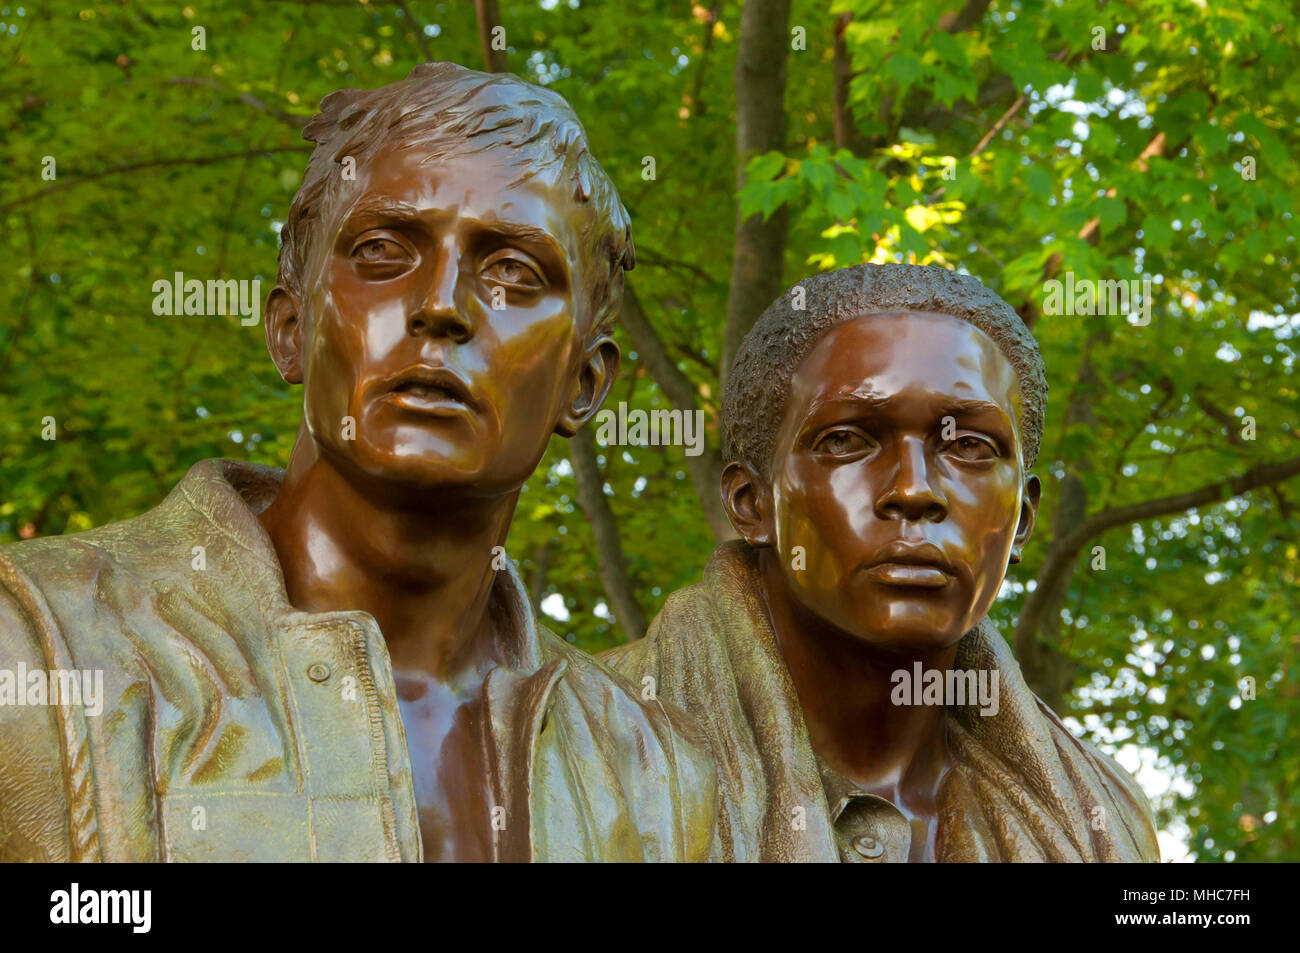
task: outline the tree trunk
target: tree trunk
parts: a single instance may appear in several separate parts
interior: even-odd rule
[[[505,49],[493,49],[493,30],[501,26],[498,0],[475,0],[477,19],[485,66],[488,72],[499,73],[508,71],[507,55]]]
[[[853,13],[844,13],[837,19],[834,30],[833,65],[833,99],[834,141],[837,149],[848,149],[856,155],[863,156],[867,151],[867,144],[857,129],[849,103],[849,86],[854,74],[845,35],[845,31],[853,18]]]
[[[527,578],[527,586],[530,603],[533,607],[535,612],[540,612],[540,605],[545,591],[547,578],[549,572],[552,544],[548,541],[540,544],[535,548],[532,556],[533,568]]]
[[[592,528],[595,539],[598,573],[612,613],[628,642],[643,637],[647,627],[647,620],[636,598],[636,587],[628,572],[616,521],[603,490],[605,480],[598,465],[596,444],[592,430],[588,427],[580,430],[570,441],[570,457],[577,484],[578,503]]]
[[[749,160],[760,153],[785,150],[786,122],[784,97],[791,38],[789,28],[790,0],[745,0],[742,8],[735,74],[736,110],[736,181],[738,191],[746,184],[745,168]],[[783,264],[789,214],[784,205],[765,222],[759,214],[742,219],[737,200],[735,237],[720,376],[723,387],[736,351],[759,315],[783,291]]]
[[[639,361],[674,407],[684,414],[694,412],[697,408],[696,389],[690,380],[675,364],[646,314],[632,286],[629,282],[625,287],[620,320],[637,351]],[[722,505],[719,487],[721,459],[718,449],[705,440],[702,454],[698,456],[685,456],[687,471],[715,539],[719,542],[736,537]]]

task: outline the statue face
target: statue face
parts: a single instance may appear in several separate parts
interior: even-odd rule
[[[302,375],[306,424],[322,453],[365,474],[418,487],[461,486],[483,494],[513,491],[531,475],[556,429],[569,434],[599,407],[617,366],[617,348],[606,337],[584,348],[590,318],[579,241],[586,211],[570,198],[571,187],[538,176],[520,181],[519,157],[499,149],[431,161],[425,150],[388,146],[360,165],[339,209],[320,224],[328,230],[308,263],[296,333],[270,329],[289,308],[282,297],[276,315],[268,308],[268,336],[293,360],[276,359],[287,379]],[[349,440],[345,417],[356,422]]]
[[[908,312],[895,315],[868,315],[836,326],[821,339],[796,370],[773,457],[769,520],[785,584],[805,609],[858,639],[897,649],[937,649],[953,645],[984,616],[1000,588],[1012,551],[1031,531],[1039,490],[1037,477],[1024,478],[1018,422],[1019,386],[1014,370],[995,343],[979,329],[948,315]]]

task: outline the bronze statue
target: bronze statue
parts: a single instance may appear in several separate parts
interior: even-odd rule
[[[0,707],[0,860],[691,860],[707,856],[714,819],[713,767],[688,721],[657,703],[645,703],[617,676],[539,625],[504,545],[521,487],[541,460],[551,433],[570,436],[596,413],[614,378],[620,352],[610,336],[632,255],[628,217],[609,178],[588,152],[582,125],[560,96],[518,80],[436,62],[378,91],[336,91],[303,133],[316,145],[282,233],[279,279],[266,304],[268,350],[286,382],[304,385],[302,425],[286,472],[225,459],[198,462],[160,506],[134,519],[71,536],[22,542],[0,549],[0,668],[103,671],[104,707],[97,717],[76,706]]]
[[[1146,799],[1132,778],[1107,756],[1075,738],[1028,689],[1004,640],[985,619],[1010,562],[1017,562],[1034,526],[1041,484],[1030,472],[1038,451],[1048,388],[1037,343],[1013,309],[974,278],[932,266],[864,265],[812,277],[796,285],[761,316],[738,352],[723,398],[724,464],[720,488],[730,520],[743,539],[721,545],[710,558],[701,583],[672,594],[644,640],[606,653],[611,662],[699,720],[711,740],[718,764],[720,807],[713,859],[729,861],[1157,861],[1158,849]]]

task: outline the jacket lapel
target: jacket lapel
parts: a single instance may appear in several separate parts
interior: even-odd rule
[[[557,687],[568,665],[562,658],[545,661],[532,610],[514,564],[507,560],[507,568],[499,571],[493,593],[502,640],[514,662],[490,671],[483,690],[487,713],[484,742],[494,801],[492,815],[495,861],[529,862],[533,860],[532,819],[533,778],[538,742]]]

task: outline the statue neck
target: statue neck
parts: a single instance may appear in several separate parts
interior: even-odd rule
[[[908,804],[922,810],[936,802],[938,786],[949,764],[944,742],[944,708],[940,705],[899,705],[894,703],[895,671],[906,670],[910,673],[918,660],[925,670],[947,671],[955,664],[956,646],[929,651],[900,651],[894,647],[882,647],[841,630],[809,612],[789,592],[771,549],[762,549],[759,560],[762,593],[776,641],[796,691],[814,751],[824,762],[869,792],[887,798],[903,809]]]
[[[428,492],[405,492],[371,476],[340,465],[317,447],[304,425],[299,434],[280,492],[259,518],[271,539],[282,569],[289,602],[301,611],[362,610],[372,614],[384,635],[396,673],[429,677],[445,682],[476,677],[501,660],[489,604],[494,577],[494,547],[504,547],[519,490],[501,496],[441,498]]]

